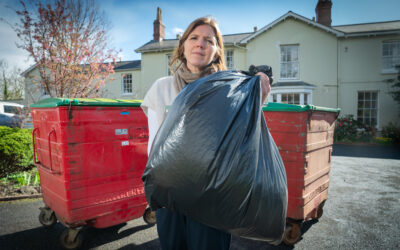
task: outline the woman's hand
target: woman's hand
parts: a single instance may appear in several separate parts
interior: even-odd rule
[[[255,75],[260,76],[260,82],[262,94],[262,103],[263,105],[271,89],[269,78],[265,73],[259,72]]]

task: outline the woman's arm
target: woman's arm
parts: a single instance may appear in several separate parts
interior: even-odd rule
[[[149,134],[148,148],[147,150],[149,156],[150,154],[151,148],[156,134],[159,128],[158,119],[157,121],[157,116],[156,112],[152,109],[148,108],[147,112],[148,116],[148,124]]]

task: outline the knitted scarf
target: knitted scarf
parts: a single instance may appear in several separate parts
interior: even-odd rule
[[[185,64],[181,64],[174,74],[173,81],[174,86],[178,93],[188,84],[202,77],[215,73],[216,71],[212,65],[213,64],[211,64],[205,68],[202,72],[197,73],[193,73],[187,68]]]

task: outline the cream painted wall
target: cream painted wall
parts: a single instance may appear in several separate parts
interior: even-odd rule
[[[400,122],[399,114],[400,110],[399,106],[393,99],[389,93],[392,89],[390,84],[384,81],[386,79],[392,79],[396,77],[396,74],[381,74],[382,64],[382,42],[386,40],[396,39],[400,39],[400,36],[388,36],[384,37],[352,38],[341,39],[339,44],[339,77],[340,84],[339,91],[339,104],[342,109],[341,116],[352,114],[357,119],[357,99],[358,91],[378,91],[378,128],[387,125],[390,121],[395,122]]]
[[[141,99],[141,93],[140,95],[141,85],[141,71],[139,68],[138,70],[124,71],[119,71],[114,74],[108,78],[104,87],[103,86],[104,93],[103,97],[107,98],[120,99]],[[126,74],[132,74],[132,86],[133,84],[132,94],[126,94],[122,95],[122,82],[123,76]]]
[[[28,106],[41,100],[42,94],[42,92],[40,86],[38,82],[39,76],[39,72],[36,68],[31,71],[25,77],[25,96],[23,105]]]
[[[246,54],[247,50],[246,48],[228,47],[227,46],[226,50],[230,49],[233,50],[234,65],[234,69],[241,70],[247,70],[248,68],[248,67],[246,63]]]
[[[141,87],[140,94],[139,98],[142,99],[148,90],[155,81],[159,78],[167,75],[167,54],[173,53],[170,50],[169,52],[147,53],[143,53],[141,57]]]
[[[274,75],[274,82],[285,81],[280,79],[280,45],[299,45],[299,70],[300,80],[317,86],[313,91],[313,105],[337,108],[337,39],[335,35],[293,19],[287,19],[250,41],[247,46],[247,64],[256,64],[254,65],[266,64],[272,66]]]

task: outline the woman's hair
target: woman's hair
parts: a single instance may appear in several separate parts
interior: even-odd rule
[[[179,40],[178,45],[175,49],[171,61],[169,65],[172,70],[174,64],[178,65],[177,66],[174,71],[183,63],[186,65],[187,62],[184,56],[184,44],[188,37],[195,28],[201,25],[209,25],[213,30],[215,34],[217,49],[216,53],[217,57],[213,62],[212,60],[212,65],[216,71],[226,70],[223,39],[217,23],[212,17],[202,17],[193,21],[188,27],[185,31],[182,36]]]

